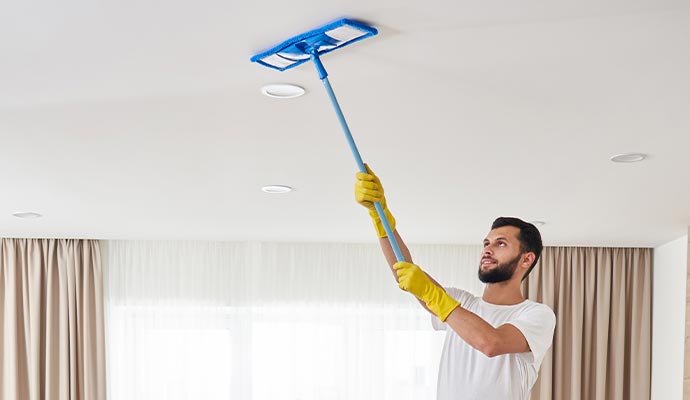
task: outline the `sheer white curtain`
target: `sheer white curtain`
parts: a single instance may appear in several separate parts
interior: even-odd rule
[[[398,289],[377,245],[342,244],[111,241],[103,244],[106,323],[107,388],[110,400],[240,399],[244,400],[429,399],[435,396],[436,376],[443,334],[431,329],[428,316],[411,296]],[[475,275],[480,248],[475,246],[410,246],[415,260],[444,285],[462,287],[479,294],[481,286]]]

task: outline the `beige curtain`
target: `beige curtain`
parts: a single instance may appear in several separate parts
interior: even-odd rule
[[[78,240],[17,239],[0,239],[0,318],[3,327],[0,333],[0,398],[25,400],[44,399],[69,400],[105,400],[105,368],[102,275],[98,241]]]
[[[552,349],[545,358],[540,371],[540,376],[532,391],[532,400],[569,400],[573,399],[592,400],[625,400],[650,399],[651,373],[651,340],[652,250],[645,248],[586,248],[546,247],[541,260],[524,285],[527,298],[550,305],[556,314],[557,322]]]

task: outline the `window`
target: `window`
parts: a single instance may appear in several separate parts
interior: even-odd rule
[[[429,318],[422,309],[330,305],[317,307],[296,305],[240,308],[118,306],[110,308],[108,365],[109,371],[109,399],[114,400],[176,400],[189,399],[304,400],[385,399],[396,400],[433,398],[435,394],[436,374],[444,334],[430,330]]]

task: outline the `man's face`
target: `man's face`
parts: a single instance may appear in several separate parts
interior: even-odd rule
[[[518,236],[520,231],[517,227],[505,226],[490,231],[484,241],[484,245],[478,271],[478,278],[484,283],[497,283],[506,281],[512,278],[522,257],[522,253]]]

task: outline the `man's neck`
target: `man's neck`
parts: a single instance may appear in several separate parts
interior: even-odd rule
[[[490,283],[485,285],[485,287],[482,299],[488,303],[498,305],[514,305],[523,302],[525,299],[522,294],[520,288],[520,283],[511,281],[507,281],[498,283]]]

